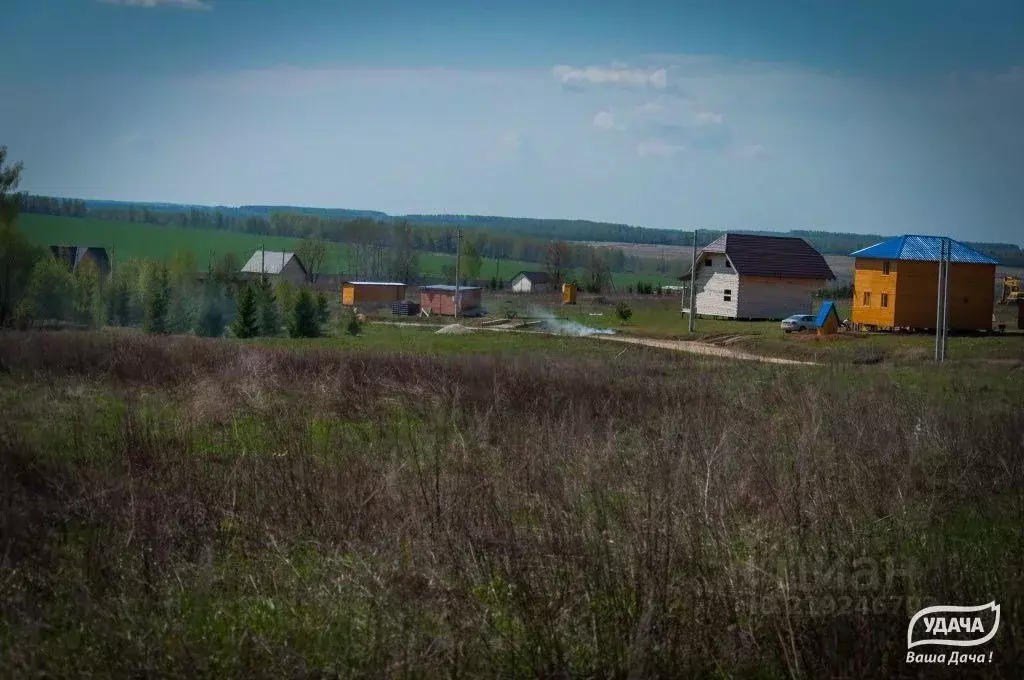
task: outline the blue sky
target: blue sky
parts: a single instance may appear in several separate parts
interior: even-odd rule
[[[1024,243],[1024,3],[1013,1],[678,0],[674,2],[345,2],[301,0],[4,0],[5,59],[1,65],[0,140],[26,167],[21,188],[33,192],[89,198],[217,204],[287,204],[376,209],[394,213],[461,213],[593,219],[656,227],[803,229],[881,233],[936,233],[977,240]]]

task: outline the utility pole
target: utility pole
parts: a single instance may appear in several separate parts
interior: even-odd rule
[[[935,340],[935,360],[940,363],[944,358],[944,335],[945,317],[944,319],[945,305],[944,268],[946,253],[946,238],[940,239],[940,251],[938,260],[937,277],[937,296]]]
[[[945,362],[947,347],[947,342],[949,325],[948,318],[949,294],[949,276],[952,242],[949,238],[945,239],[946,251],[944,275],[943,288],[944,292],[943,309],[943,324],[941,354],[941,360]]]
[[[266,255],[265,247],[265,243],[260,243],[261,251],[261,275],[260,280],[261,284],[265,283],[265,275],[266,271],[265,266],[265,253]]]
[[[695,294],[695,273],[697,245],[697,228],[693,229],[693,244],[691,261],[689,301],[688,331],[691,335],[694,332]]]
[[[457,231],[457,261],[456,270],[455,293],[455,318],[458,318],[461,300],[460,295],[460,272],[461,250],[461,227]]]

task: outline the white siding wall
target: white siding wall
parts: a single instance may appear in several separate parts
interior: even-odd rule
[[[530,280],[524,276],[519,276],[513,283],[511,290],[516,293],[527,293],[532,292]]]
[[[807,279],[793,279],[753,277],[743,277],[739,283],[740,293],[737,314],[738,318],[767,319],[783,319],[794,314],[810,314],[812,310],[812,293],[816,290],[823,288],[827,285],[825,280]]]
[[[734,270],[726,265],[726,256],[722,254],[708,254],[703,255],[702,261],[698,263],[695,301],[696,313],[701,315],[718,316],[733,318],[737,316],[737,305],[739,289],[739,278]],[[725,300],[725,290],[730,290],[730,301]],[[710,257],[711,265],[705,263]]]
[[[550,288],[549,284],[545,284],[541,283],[537,284],[533,284],[530,279],[524,276],[522,276],[513,281],[511,291],[517,293],[541,293],[548,292]]]

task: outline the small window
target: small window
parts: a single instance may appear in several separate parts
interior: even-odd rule
[[[727,302],[731,301],[731,289],[725,289],[723,292],[723,301]]]
[[[728,258],[726,258],[725,261],[725,266],[728,268],[732,268],[731,262],[730,262]]]
[[[888,261],[884,261],[883,264],[883,274],[885,275],[889,275],[890,273],[890,262]],[[881,305],[885,307],[885,304]]]
[[[871,296],[870,292],[864,292],[863,294],[863,298],[862,305],[865,306],[870,306],[871,302]]]
[[[713,262],[711,258],[707,257],[704,261],[705,266],[712,266]]]
[[[888,294],[883,292],[880,296],[880,306],[884,308],[888,308]]]

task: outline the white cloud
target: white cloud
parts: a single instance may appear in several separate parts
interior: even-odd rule
[[[99,0],[104,3],[127,6],[150,8],[161,6],[175,7],[183,9],[200,10],[210,10],[213,6],[203,0]]]
[[[605,130],[609,130],[615,127],[615,119],[613,114],[608,111],[600,111],[595,116],[592,123],[594,127]]]
[[[638,156],[645,157],[655,156],[668,157],[680,153],[686,150],[685,145],[671,143],[664,140],[654,139],[656,140],[646,140],[639,142],[636,148]]]
[[[747,145],[736,148],[735,153],[738,157],[752,159],[760,158],[769,154],[769,149],[761,144],[754,144],[752,145]]]
[[[693,115],[694,121],[698,124],[708,124],[715,125],[723,123],[723,114],[707,111],[701,111]]]
[[[578,87],[589,85],[605,85],[621,87],[650,87],[663,90],[668,86],[668,77],[667,70],[663,68],[655,69],[629,69],[617,62],[611,67],[590,66],[583,68],[576,68],[564,65],[555,66],[551,72],[553,77],[565,86]]]

